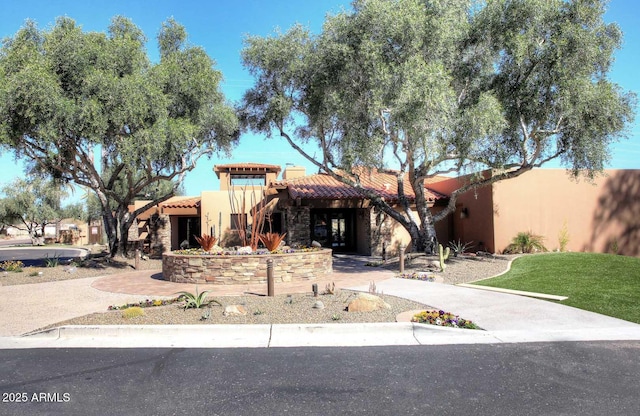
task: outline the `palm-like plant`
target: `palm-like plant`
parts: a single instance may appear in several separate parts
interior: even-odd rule
[[[509,245],[504,251],[506,253],[530,253],[538,251],[548,251],[543,243],[544,237],[534,234],[529,231],[527,232],[520,232],[514,237]]]
[[[277,250],[287,233],[281,234],[268,232],[270,233],[261,234],[260,233],[258,237],[260,240],[270,252]]]
[[[217,241],[217,237],[211,236],[207,234],[203,234],[201,237],[195,236],[196,241],[201,245],[202,249],[206,252],[212,251],[211,250]]]

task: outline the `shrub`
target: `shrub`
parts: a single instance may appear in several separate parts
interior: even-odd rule
[[[6,260],[8,261],[0,262],[0,269],[1,269],[8,272],[22,272],[23,270],[24,265],[21,261],[17,260],[16,261],[10,260]]]
[[[565,220],[561,229],[560,230],[558,235],[559,249],[560,252],[566,252],[567,246],[570,240],[570,234],[569,234],[567,221]]]
[[[133,306],[122,310],[121,314],[123,318],[128,319],[137,317],[142,316],[144,315],[144,311],[141,307],[137,306]]]
[[[544,237],[534,234],[529,231],[527,232],[520,232],[513,238],[511,242],[504,251],[506,253],[530,253],[540,251],[548,251],[543,243]]]
[[[276,233],[266,233],[264,234],[259,234],[258,237],[259,239],[265,246],[270,252],[276,251],[280,245],[287,233],[282,234]]]
[[[201,245],[202,249],[206,252],[212,251],[211,250],[217,241],[217,237],[211,236],[207,234],[203,234],[201,237],[195,236],[196,241]]]

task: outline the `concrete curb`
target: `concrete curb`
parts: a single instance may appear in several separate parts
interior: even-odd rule
[[[366,324],[291,324],[237,325],[171,325],[87,326],[64,326],[21,337],[0,337],[0,349],[51,348],[260,348],[303,347],[349,347],[402,345],[407,346],[430,345],[522,343],[531,342],[591,341],[616,340],[640,340],[640,331],[636,328],[603,328],[596,331],[585,331],[581,329],[540,331],[520,330],[489,331],[461,329],[414,323],[370,323]]]
[[[55,344],[57,342],[85,345],[106,345],[124,348],[141,346],[150,347],[186,347],[235,348],[239,347],[254,348],[268,347],[271,334],[271,325],[158,325],[68,326],[63,326],[21,337],[22,340],[48,341]]]
[[[481,339],[484,343],[489,338],[484,332],[403,322],[399,323],[300,324],[230,325],[167,325],[87,326],[63,326],[19,337],[0,337],[0,349],[21,348],[91,348],[95,347],[126,348],[142,347],[151,348],[171,348],[182,347],[215,348],[314,347],[346,347],[404,345],[428,345],[462,343],[473,343],[475,339]]]
[[[413,326],[408,323],[349,323],[345,324],[273,324],[270,347],[320,346],[372,346],[395,345],[420,345],[413,334]]]

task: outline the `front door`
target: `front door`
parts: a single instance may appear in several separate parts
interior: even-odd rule
[[[312,239],[318,242],[324,247],[331,248],[335,251],[342,252],[356,251],[355,230],[355,213],[353,209],[319,209],[311,211],[311,233]]]
[[[179,248],[196,248],[200,246],[195,239],[195,236],[200,236],[200,217],[178,217],[178,226]]]

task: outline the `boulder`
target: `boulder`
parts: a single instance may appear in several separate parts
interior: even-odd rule
[[[348,304],[347,309],[348,312],[370,312],[375,311],[381,309],[390,309],[391,307],[388,303],[384,302],[380,297],[370,294],[366,293],[360,293],[357,297]]]
[[[440,269],[440,264],[439,260],[430,260],[427,265],[429,268]]]
[[[325,307],[322,301],[316,301],[313,306],[314,309],[324,309]]]
[[[253,249],[249,246],[245,246],[237,249],[237,254],[251,254],[253,253]]]
[[[229,305],[225,307],[223,314],[225,316],[230,316],[234,315],[243,316],[247,314],[247,312],[245,308],[241,305]]]

